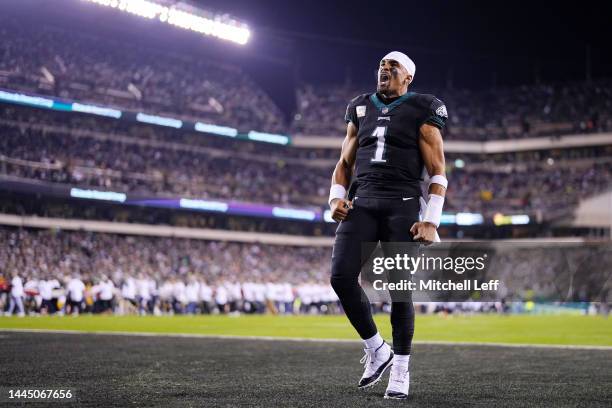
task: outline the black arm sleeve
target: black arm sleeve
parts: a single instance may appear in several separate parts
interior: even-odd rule
[[[426,123],[437,127],[441,130],[445,125],[446,121],[448,117],[446,107],[442,101],[434,97],[428,109],[428,116],[424,123]]]

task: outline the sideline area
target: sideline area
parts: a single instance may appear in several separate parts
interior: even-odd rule
[[[92,333],[184,335],[215,337],[241,337],[266,339],[331,340],[358,340],[344,316],[178,316],[98,316],[84,315],[77,317],[56,316],[34,317],[0,317],[0,330],[69,331]],[[485,315],[459,316],[417,315],[415,343],[429,343],[486,344],[540,346],[550,345],[565,346],[597,346],[612,347],[612,319],[599,316],[537,315]],[[390,338],[390,327],[387,315],[376,315],[376,321],[383,336]]]

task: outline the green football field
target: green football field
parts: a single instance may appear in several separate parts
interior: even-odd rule
[[[0,317],[0,330],[5,329],[69,330],[89,332],[128,332],[174,334],[221,335],[240,336],[265,336],[287,338],[338,339],[358,339],[344,316],[242,316],[238,317],[222,316],[166,316],[162,317],[114,316],[97,316],[85,315],[77,317]],[[416,323],[415,341],[424,341],[506,343],[523,344],[612,346],[612,319],[596,316],[514,315],[510,316],[490,315],[458,316],[418,315]],[[383,337],[390,338],[390,328],[388,315],[377,315],[376,320]]]

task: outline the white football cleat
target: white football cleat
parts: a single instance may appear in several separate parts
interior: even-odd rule
[[[364,365],[364,372],[358,384],[358,389],[364,389],[373,386],[380,380],[386,369],[392,365],[393,357],[393,353],[390,346],[385,342],[383,340],[383,344],[377,348],[364,349],[365,353],[364,357],[359,361]]]
[[[389,381],[384,397],[386,399],[407,399],[409,391],[409,371],[407,365],[399,364],[396,363],[392,366]]]

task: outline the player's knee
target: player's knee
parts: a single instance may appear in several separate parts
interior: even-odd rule
[[[355,288],[358,284],[357,280],[345,276],[339,275],[332,275],[330,279],[330,283],[336,294],[341,298],[348,294],[353,292]]]
[[[340,296],[340,292],[344,291],[343,290],[344,284],[344,279],[338,276],[334,275],[333,274],[330,278],[330,283],[332,287],[338,296]]]
[[[359,287],[358,280],[359,271],[360,267],[359,263],[355,264],[355,262],[347,256],[336,256],[332,258],[332,272],[330,280],[331,286],[339,297],[349,293],[353,293],[355,289]]]
[[[391,314],[390,318],[391,318],[392,323],[399,323],[414,322],[414,318],[415,312],[414,307],[412,301],[402,300],[404,301],[395,301],[392,303]]]

